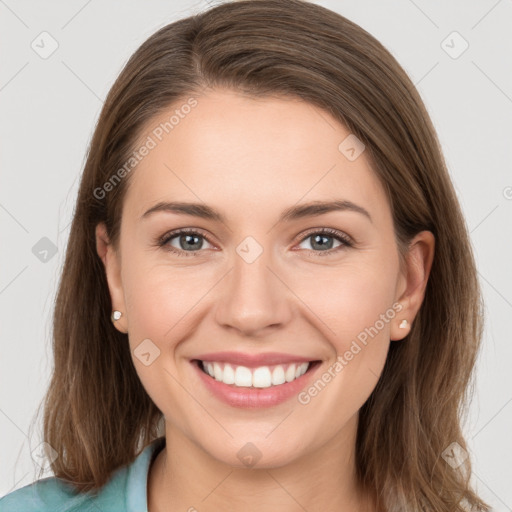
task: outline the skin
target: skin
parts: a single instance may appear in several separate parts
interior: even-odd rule
[[[354,453],[359,410],[372,392],[382,371],[391,341],[399,343],[408,333],[422,302],[435,250],[432,232],[420,232],[411,242],[404,274],[400,271],[390,206],[364,152],[351,162],[337,148],[350,132],[324,111],[299,100],[282,97],[254,99],[226,89],[214,89],[195,96],[199,104],[136,166],[125,198],[118,253],[109,243],[103,223],[96,226],[97,250],[105,266],[113,308],[124,313],[115,328],[128,334],[135,368],[147,392],[165,416],[166,447],[150,467],[148,487],[149,512],[241,510],[260,512],[279,510],[286,512],[337,510],[352,511],[377,510],[356,484]],[[283,352],[322,360],[317,379],[349,349],[353,340],[397,302],[404,308],[380,330],[325,388],[305,406],[293,398],[277,406],[248,411],[228,406],[209,394],[189,361],[198,354],[221,350],[248,352]],[[277,224],[281,211],[300,202],[347,199],[367,209],[373,221],[354,211],[338,211]],[[155,239],[177,228],[196,228],[209,238],[199,247],[192,242],[197,257],[180,257],[154,244]],[[139,221],[141,215],[159,201],[205,202],[226,216],[226,223],[162,211]],[[354,239],[354,247],[341,247],[337,238],[329,238],[331,255],[315,256],[323,250],[315,245],[312,228],[334,228]],[[249,265],[235,249],[249,235],[264,249],[259,258]],[[160,355],[147,367],[132,352],[147,337],[160,349]],[[249,469],[236,457],[239,450],[249,441],[262,453],[257,465]],[[148,124],[141,140],[175,111],[176,105]],[[187,252],[178,235],[167,244]],[[398,328],[403,319],[410,321],[407,329]]]

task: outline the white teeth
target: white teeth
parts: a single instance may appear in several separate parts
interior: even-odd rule
[[[237,386],[249,387],[252,386],[252,374],[249,368],[241,366],[237,366],[235,372],[235,380],[234,384]]]
[[[214,374],[214,378],[219,381],[221,381],[223,378],[223,372],[221,367],[218,363],[214,362],[213,365]]]
[[[279,385],[284,383],[285,381],[285,373],[283,367],[280,365],[275,367],[272,373],[272,385]]]
[[[234,384],[235,382],[235,373],[231,365],[227,364],[224,367],[222,381],[227,384]]]
[[[226,384],[242,387],[269,388],[268,387],[284,384],[286,382],[291,382],[305,373],[311,363],[307,362],[300,364],[293,363],[288,365],[263,366],[252,369],[242,366],[234,366],[226,363],[214,362],[202,362],[202,366],[206,372],[213,378]]]
[[[291,364],[286,371],[285,376],[286,382],[290,382],[294,380],[295,378],[295,371],[296,369],[295,364]]]
[[[255,369],[252,378],[252,386],[260,388],[266,388],[272,386],[272,380],[271,373],[268,367],[260,367]]]

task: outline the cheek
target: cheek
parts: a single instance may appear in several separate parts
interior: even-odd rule
[[[316,401],[316,407],[326,408],[325,414],[341,415],[335,423],[339,424],[347,420],[346,416],[358,410],[365,402],[373,390],[385,364],[390,342],[389,336],[391,324],[396,316],[396,311],[393,307],[397,268],[392,257],[388,259],[382,258],[360,258],[356,264],[349,264],[324,272],[317,272],[314,280],[315,286],[311,286],[311,280],[306,284],[296,281],[294,285],[297,293],[312,312],[309,316],[310,323],[322,332],[331,350],[332,356],[325,370],[319,374],[312,389],[305,390],[304,401]]]
[[[332,349],[332,359],[324,371],[320,373],[311,387],[302,395],[303,403],[315,403],[315,413],[330,415],[333,419],[333,426],[343,424],[365,403],[376,385],[385,363],[390,343],[389,335],[391,323],[396,316],[396,311],[393,307],[397,268],[392,258],[366,259],[361,258],[356,265],[345,265],[325,275],[318,274],[314,287],[303,285],[300,295],[316,315],[310,318],[322,332]]]
[[[375,338],[385,339],[389,333],[390,321],[395,314],[393,305],[396,282],[396,270],[392,261],[386,266],[377,261],[362,258],[355,264],[351,263],[334,268],[322,268],[307,280],[300,278],[294,280],[292,286],[295,292],[311,311],[310,320],[320,328],[337,352],[341,353],[349,349],[352,339],[358,339],[364,343],[365,334],[370,330]],[[375,325],[378,333],[372,330]]]
[[[171,339],[175,333],[175,326],[184,320],[196,304],[204,294],[204,289],[207,285],[203,279],[198,279],[195,273],[189,269],[171,268],[167,265],[156,265],[148,266],[147,261],[143,261],[144,255],[125,264],[125,278],[123,283],[129,322],[128,329],[134,340],[148,338],[155,339],[155,343],[163,343],[165,339]]]
[[[198,280],[189,272],[172,269],[163,265],[149,266],[142,263],[136,266],[135,259],[125,265],[126,277],[124,284],[126,304],[129,319],[128,326],[131,355],[138,376],[143,386],[155,404],[168,417],[173,417],[175,422],[181,423],[187,421],[187,412],[190,408],[190,397],[181,385],[184,377],[182,373],[183,369],[175,364],[175,353],[181,339],[189,335],[197,321],[194,306],[204,294],[203,285],[197,285],[205,281]]]

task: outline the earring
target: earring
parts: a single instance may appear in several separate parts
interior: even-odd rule
[[[400,322],[399,328],[404,329],[402,328],[407,328],[408,324],[408,321],[404,319],[401,323]]]
[[[122,315],[123,314],[119,311],[116,310],[112,312],[111,318],[112,322],[114,322],[120,319]]]

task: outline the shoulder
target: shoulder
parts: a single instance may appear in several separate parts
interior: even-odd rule
[[[10,493],[0,499],[0,512],[117,512],[121,510],[128,512],[147,511],[147,503],[146,488],[149,465],[152,459],[165,445],[165,438],[158,438],[145,448],[130,465],[118,469],[104,486],[96,492],[77,493],[73,487],[64,480],[54,477],[43,478]]]
[[[77,501],[82,501],[80,495],[75,494],[70,486],[63,481],[55,477],[50,477],[39,480],[14,491],[0,499],[0,512],[15,512],[19,511],[30,512],[65,511],[78,510],[75,505],[78,505]]]
[[[99,512],[97,511],[108,512],[124,509],[126,492],[126,469],[120,470],[115,475],[106,485],[96,492],[79,493],[70,485],[64,481],[55,477],[44,478],[14,491],[0,499],[0,512]]]

